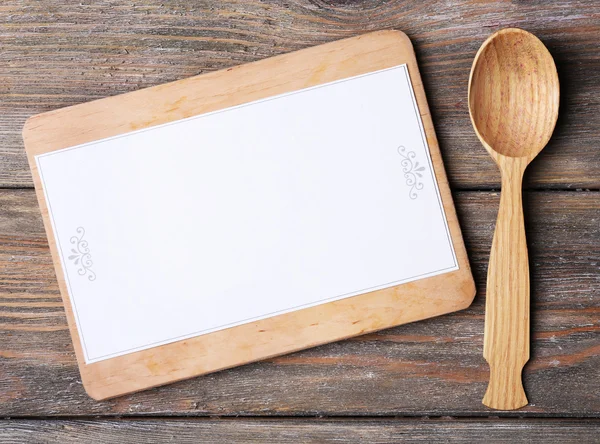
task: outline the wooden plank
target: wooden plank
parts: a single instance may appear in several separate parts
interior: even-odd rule
[[[596,92],[600,83],[600,55],[596,49],[600,34],[600,3],[589,0],[545,2],[540,0],[529,2],[413,2],[364,0],[357,2],[317,2],[306,0],[279,2],[212,0],[198,4],[180,0],[165,2],[141,0],[133,5],[105,0],[68,4],[54,0],[10,0],[1,5],[2,49],[0,57],[0,186],[28,187],[32,184],[20,136],[25,119],[34,114],[171,81],[374,30],[395,28],[405,31],[413,40],[451,184],[464,189],[499,187],[499,176],[495,166],[477,140],[469,122],[466,97],[468,72],[477,48],[490,33],[504,26],[520,26],[538,35],[548,46],[557,63],[562,91],[561,114],[554,138],[532,166],[525,184],[530,187],[600,188],[600,162],[597,149],[600,139],[600,98]]]
[[[468,310],[340,342],[104,402],[94,402],[84,392],[78,372],[46,240],[33,190],[4,190],[0,192],[0,361],[0,416],[105,415],[160,415],[167,414],[204,415],[479,415],[492,413],[480,403],[488,380],[488,368],[482,356],[484,291],[487,262],[499,197],[495,192],[461,192],[454,195],[479,293],[474,304]],[[600,417],[600,347],[600,309],[598,296],[600,288],[600,226],[598,219],[600,192],[527,192],[525,198],[532,277],[532,358],[525,368],[524,383],[531,405],[517,412],[492,414],[519,416],[549,415]]]
[[[599,431],[600,420],[566,420],[544,419],[506,420],[482,419],[474,420],[438,419],[322,419],[297,419],[194,419],[176,420],[172,419],[152,420],[0,420],[0,443],[78,443],[84,441],[89,444],[166,442],[189,443],[276,443],[386,443],[390,442],[417,443],[473,443],[477,442],[510,443],[600,443]]]

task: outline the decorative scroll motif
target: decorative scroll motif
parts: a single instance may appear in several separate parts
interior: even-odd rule
[[[421,173],[425,170],[424,166],[420,165],[418,161],[415,161],[416,155],[414,151],[406,151],[405,146],[399,146],[398,151],[399,155],[402,157],[401,164],[406,181],[406,185],[410,187],[409,193],[409,197],[414,200],[418,197],[418,191],[422,190],[424,187],[422,180],[423,174]]]
[[[72,254],[67,258],[73,262],[73,264],[78,267],[77,271],[79,275],[88,277],[88,280],[93,281],[96,279],[96,274],[91,268],[93,264],[87,240],[84,240],[85,232],[83,226],[76,229],[77,235],[71,237],[69,242],[75,246],[71,250]]]

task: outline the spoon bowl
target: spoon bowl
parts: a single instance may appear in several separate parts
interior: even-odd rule
[[[490,380],[483,402],[488,407],[505,410],[518,409],[528,403],[521,380],[522,369],[529,358],[529,266],[522,207],[522,178],[527,165],[545,147],[551,136],[558,118],[559,96],[559,81],[554,61],[543,43],[535,36],[521,29],[508,28],[496,32],[485,41],[476,55],[472,67],[469,81],[468,98],[470,117],[477,136],[498,165],[502,175],[502,190],[498,215],[490,256],[487,283],[484,347],[484,356],[490,367]]]
[[[559,82],[553,58],[540,40],[532,34],[518,28],[506,28],[494,34],[486,40],[476,55],[471,72],[469,84],[469,109],[473,125],[479,138],[488,150],[507,157],[528,157],[530,161],[545,147],[551,136],[558,116],[559,98]]]

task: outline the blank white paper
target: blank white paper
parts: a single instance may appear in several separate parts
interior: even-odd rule
[[[254,321],[260,319],[456,270],[457,264],[422,125],[405,64],[387,69],[42,155],[36,158],[87,364],[94,362]]]

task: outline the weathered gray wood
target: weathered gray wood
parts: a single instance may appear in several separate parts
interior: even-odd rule
[[[536,443],[587,444],[600,443],[600,420],[555,420],[551,419],[501,420],[488,419],[474,420],[428,419],[354,419],[323,420],[313,419],[240,419],[132,420],[26,420],[0,421],[0,444],[17,443],[37,444],[50,443],[80,443],[97,444],[119,443],[123,444],[164,442],[216,444],[253,443],[269,444],[302,443],[390,443],[394,442],[413,443],[463,443],[468,444],[484,442],[497,443]]]
[[[479,292],[473,306],[465,311],[238,368],[98,404],[86,396],[80,381],[43,228],[33,190],[1,190],[0,195],[0,416],[105,415],[386,415],[535,415],[600,417],[600,222],[600,192],[529,192],[525,194],[532,277],[532,360],[525,368],[524,379],[531,405],[518,412],[502,413],[489,411],[481,403],[489,372],[482,355],[484,292],[487,262],[498,202],[497,192],[458,192],[455,198]]]
[[[600,3],[592,0],[507,2],[388,1],[368,0],[349,1],[301,0],[280,1],[238,0],[171,1],[143,0],[132,2],[108,0],[69,2],[54,0],[6,0],[0,9],[0,186],[32,186],[20,135],[25,118],[33,114],[166,82],[378,29],[396,28],[407,32],[415,45],[442,151],[452,185],[456,188],[487,188],[499,186],[499,173],[471,130],[466,101],[469,68],[476,51],[485,38],[494,31],[504,26],[520,26],[540,36],[555,57],[561,81],[561,115],[554,138],[531,167],[526,185],[533,187],[573,188],[600,188],[600,96],[597,91],[600,84]]]

